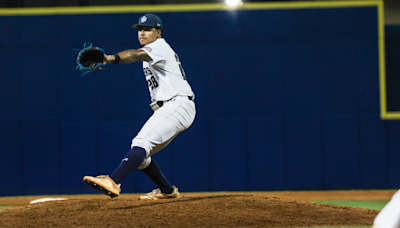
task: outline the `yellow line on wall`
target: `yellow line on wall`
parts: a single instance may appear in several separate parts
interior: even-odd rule
[[[70,7],[54,7],[32,8],[0,8],[0,16],[20,16],[43,15],[58,15],[81,14],[106,14],[129,13],[161,12],[171,12],[210,11],[233,10],[220,3],[214,3],[210,4],[179,4],[157,5],[135,5],[113,6],[92,6]],[[368,0],[364,1],[328,1],[306,2],[308,1],[300,2],[286,2],[250,3],[245,3],[240,7],[235,10],[257,10],[280,9],[318,8],[350,7],[361,7],[376,6],[379,4],[383,4],[382,0]]]
[[[385,34],[384,11],[384,7],[383,2],[378,2],[378,31],[379,39],[378,37],[379,47],[379,80],[380,102],[380,111],[381,119],[388,120],[396,120],[400,119],[400,111],[393,111],[389,112],[387,109],[387,98],[386,75],[386,60],[385,55],[386,57],[385,50]]]
[[[387,112],[382,118],[382,119],[387,120],[396,120],[400,119],[400,112]]]
[[[378,31],[379,39],[378,37],[379,45],[379,79],[380,103],[380,107],[381,119],[386,119],[388,118],[387,111],[387,106],[386,85],[386,74],[385,53],[385,39],[384,18],[384,9],[383,2],[378,4]]]

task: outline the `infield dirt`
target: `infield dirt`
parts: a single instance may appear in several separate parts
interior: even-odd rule
[[[20,205],[0,210],[0,227],[301,227],[324,226],[371,226],[375,217],[380,211],[308,202],[303,200],[389,200],[395,191],[334,191],[330,192],[310,192],[226,193],[184,193],[181,199],[171,199],[152,201],[140,201],[137,194],[123,194],[119,197],[111,199],[104,195],[59,196],[69,199],[64,201],[55,201],[29,204],[30,200],[41,198],[36,196],[24,197],[0,197],[0,205]]]

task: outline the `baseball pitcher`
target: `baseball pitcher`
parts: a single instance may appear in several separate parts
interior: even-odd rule
[[[139,18],[139,23],[132,26],[138,30],[138,40],[143,47],[139,49],[130,49],[111,55],[104,54],[102,66],[109,64],[127,64],[140,61],[143,62],[143,69],[150,93],[151,101],[150,107],[154,112],[134,138],[131,145],[131,149],[123,159],[118,168],[110,175],[101,175],[96,177],[86,176],[82,179],[85,183],[95,189],[102,191],[112,198],[119,196],[121,189],[121,183],[128,174],[135,169],[139,169],[151,179],[158,187],[151,192],[141,196],[140,199],[147,199],[154,200],[166,198],[179,198],[180,196],[178,189],[170,184],[161,171],[157,163],[151,156],[158,152],[166,146],[181,132],[190,127],[194,120],[196,114],[196,110],[194,100],[194,94],[188,82],[179,57],[162,36],[163,31],[163,24],[161,20],[157,15],[151,14],[145,14]]]

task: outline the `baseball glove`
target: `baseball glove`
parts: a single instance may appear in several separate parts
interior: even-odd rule
[[[104,59],[104,54],[105,54],[104,50],[98,47],[94,47],[93,48],[92,43],[85,43],[83,49],[79,51],[77,59],[77,69],[84,71],[81,75],[84,75],[93,71],[97,69],[101,70],[103,65]]]

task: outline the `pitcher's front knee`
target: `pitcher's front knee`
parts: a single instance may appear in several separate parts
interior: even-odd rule
[[[137,168],[139,169],[145,169],[150,165],[151,161],[151,157],[146,157],[148,158],[145,158],[141,165]]]

